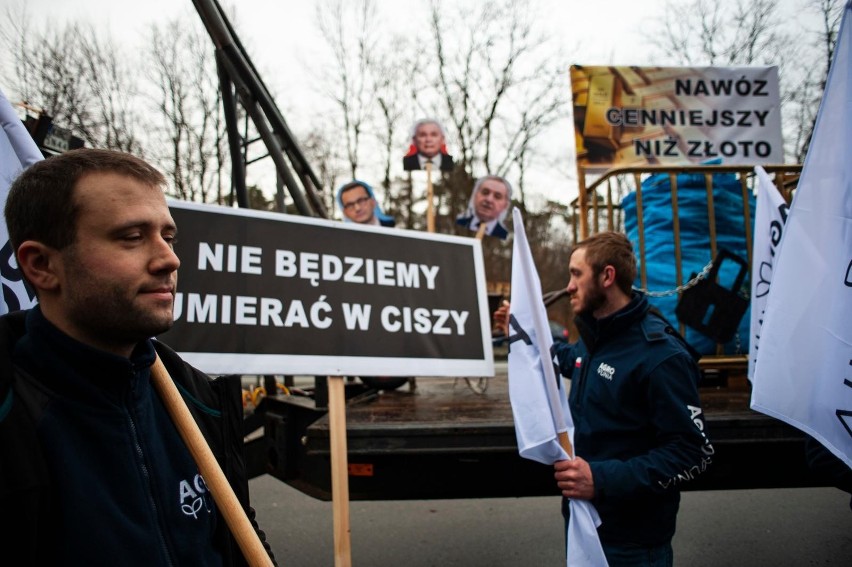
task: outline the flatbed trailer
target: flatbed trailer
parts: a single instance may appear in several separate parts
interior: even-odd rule
[[[508,381],[504,371],[493,378],[419,378],[413,391],[405,387],[382,393],[354,381],[346,385],[348,402],[346,409],[350,500],[389,500],[504,497],[558,495],[550,467],[519,457],[508,393]],[[805,435],[787,424],[749,409],[750,388],[743,372],[713,370],[705,373],[700,390],[709,436],[715,448],[712,466],[694,482],[687,484],[685,490],[712,490],[820,486],[819,480],[809,471],[805,458]],[[329,420],[325,410],[309,397],[278,395],[262,399],[257,410],[264,415],[264,436],[249,444],[253,474],[268,473],[303,492],[321,500],[331,500]]]

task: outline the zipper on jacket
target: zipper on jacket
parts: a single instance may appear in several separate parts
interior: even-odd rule
[[[131,387],[129,394],[131,398],[131,402],[125,405],[125,409],[132,434],[134,448],[138,457],[143,476],[146,480],[146,491],[149,503],[154,512],[158,542],[167,560],[169,566],[175,565],[164,535],[157,504],[151,486],[151,480],[150,473],[146,464],[145,454],[143,450],[134,418],[132,407],[132,399],[133,393]]]
[[[579,387],[577,394],[577,407],[580,411],[581,414],[584,414],[583,399],[586,384],[588,377],[588,368],[591,364],[583,364],[583,367],[581,368],[579,384],[576,385]],[[587,363],[591,361],[591,357],[589,354]],[[573,383],[572,386],[573,389]]]

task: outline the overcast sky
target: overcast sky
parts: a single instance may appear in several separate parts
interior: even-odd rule
[[[317,95],[309,90],[305,63],[323,59],[326,47],[315,25],[315,2],[300,0],[241,0],[237,2],[219,0],[228,12],[235,11],[240,38],[249,51],[265,83],[278,98],[278,104],[296,134],[309,128],[310,115],[314,114]],[[532,0],[538,7],[534,15],[539,24],[552,39],[564,46],[564,52],[577,58],[567,63],[633,65],[666,64],[670,61],[652,60],[653,53],[647,36],[665,6],[665,0]],[[25,0],[29,15],[34,18],[47,18],[58,24],[76,20],[108,26],[116,40],[138,48],[150,24],[180,17],[198,18],[191,0]],[[418,33],[418,16],[424,19],[423,34],[428,33],[425,27],[428,3],[422,0],[376,0],[380,12],[385,16],[387,25]],[[566,178],[567,166],[561,174],[542,184],[555,186],[541,192],[566,203],[571,193],[576,194],[576,182]],[[573,147],[570,122],[566,118],[552,146],[570,157]],[[787,9],[801,5],[804,0],[779,0]],[[566,100],[570,100],[570,85],[566,68],[565,91]]]
[[[533,15],[547,35],[564,46],[567,52],[576,53],[585,60],[576,63],[597,64],[603,63],[648,64],[648,49],[643,48],[643,29],[647,29],[653,14],[663,6],[662,0],[532,0],[538,8]],[[294,79],[304,74],[304,63],[326,52],[324,41],[317,34],[315,2],[290,0],[219,0],[229,14],[233,9],[241,41],[247,47],[270,89],[285,96],[294,88]],[[26,0],[27,11],[33,17],[47,16],[54,22],[89,21],[108,26],[116,37],[131,45],[138,45],[147,34],[147,28],[151,23],[167,21],[180,16],[198,18],[191,0]],[[417,17],[423,18],[423,34],[427,35],[428,2],[421,0],[376,0],[379,12],[385,16],[387,25],[418,33]],[[456,0],[444,0],[451,5]],[[568,85],[566,68],[566,90]]]

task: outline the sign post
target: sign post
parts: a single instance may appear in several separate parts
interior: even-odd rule
[[[351,536],[349,506],[348,461],[345,411],[344,377],[340,376],[328,377],[329,401],[329,418],[331,454],[331,475],[333,510],[334,552],[336,567],[351,567]]]

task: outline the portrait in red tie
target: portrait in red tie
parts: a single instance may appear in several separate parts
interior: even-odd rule
[[[426,163],[432,163],[431,170],[446,172],[452,171],[454,164],[452,156],[447,153],[445,128],[436,120],[428,118],[416,121],[411,130],[411,141],[408,152],[403,159],[404,171],[422,170],[426,169]]]

